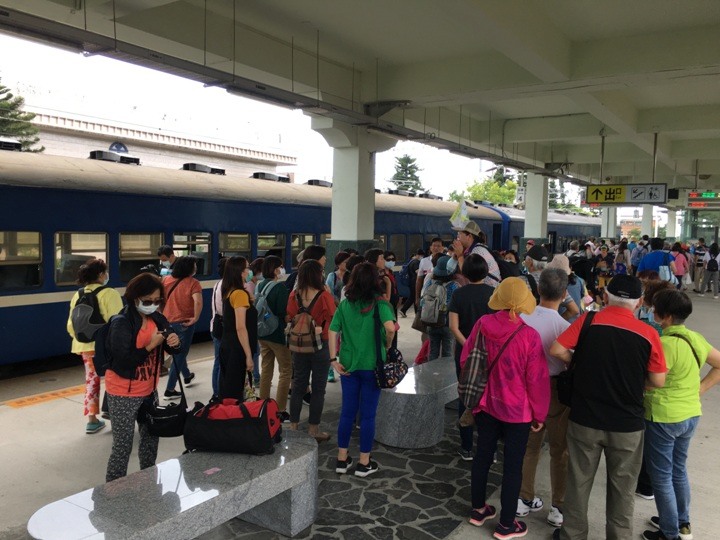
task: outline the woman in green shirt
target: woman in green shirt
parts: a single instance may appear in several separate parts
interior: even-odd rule
[[[374,373],[377,361],[375,311],[377,307],[382,324],[380,333],[384,345],[381,349],[384,361],[387,348],[391,345],[395,332],[395,320],[392,306],[381,298],[383,293],[378,270],[374,264],[360,263],[353,268],[345,293],[345,299],[340,303],[330,324],[329,341],[329,350],[333,368],[341,375],[342,403],[340,422],[338,428],[338,453],[336,473],[346,474],[353,461],[348,454],[349,441],[355,418],[360,411],[360,456],[355,472],[356,476],[364,477],[378,471],[378,464],[369,459],[375,432],[375,418],[380,395]],[[337,336],[341,332],[341,342],[339,359],[337,355]]]
[[[654,319],[662,328],[662,342],[668,371],[664,387],[648,390],[644,398],[646,426],[644,448],[645,456],[651,479],[659,516],[651,518],[650,523],[659,530],[646,530],[642,537],[648,540],[691,538],[689,509],[690,503],[690,488],[686,465],[689,446],[701,413],[700,395],[720,381],[720,351],[712,347],[702,335],[686,328],[684,322],[692,312],[692,303],[685,293],[674,289],[665,289],[653,294]],[[713,368],[701,381],[699,372],[706,361]]]

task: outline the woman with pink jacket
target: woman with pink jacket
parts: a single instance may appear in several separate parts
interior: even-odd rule
[[[550,378],[541,340],[537,331],[526,325],[518,315],[534,311],[536,303],[525,282],[518,278],[510,277],[503,280],[491,296],[488,306],[498,312],[479,318],[463,348],[460,362],[463,367],[474,347],[480,346],[482,334],[487,352],[488,382],[482,397],[473,411],[478,432],[477,449],[473,463],[471,484],[472,504],[470,523],[477,526],[496,516],[496,508],[487,504],[486,497],[488,475],[499,438],[504,438],[504,460],[500,519],[493,536],[499,539],[517,538],[527,534],[527,524],[516,519],[517,504],[522,480],[522,466],[530,430],[539,431],[542,427],[548,412],[550,397]]]

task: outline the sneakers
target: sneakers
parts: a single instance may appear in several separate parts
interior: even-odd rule
[[[360,477],[366,477],[373,474],[379,470],[379,466],[377,462],[370,460],[368,464],[364,465],[360,463],[357,464],[354,475]]]
[[[471,450],[467,450],[460,448],[457,452],[460,457],[463,461],[473,461],[474,457],[474,455],[472,451]]]
[[[165,400],[166,399],[170,400],[174,399],[178,399],[182,396],[181,392],[174,390],[166,390],[164,393]]]
[[[346,474],[353,463],[352,457],[348,455],[345,461],[337,460],[336,463],[336,467],[335,472],[339,474]]]
[[[486,504],[484,508],[478,511],[473,509],[471,512],[471,516],[469,520],[469,523],[475,526],[482,526],[486,520],[491,519],[495,517],[497,512],[495,507],[490,505]]]
[[[527,500],[520,498],[518,500],[518,505],[516,513],[516,517],[522,517],[526,516],[531,512],[536,512],[542,509],[544,505],[543,501],[539,497],[535,497],[531,500]]]
[[[677,540],[675,539],[668,539],[661,531],[657,530],[655,531],[647,530],[642,533],[641,538],[648,540]]]
[[[90,422],[86,424],[86,434],[92,434],[96,433],[100,431],[106,427],[106,422],[99,420],[95,422]]]
[[[327,383],[334,383],[336,382],[334,369],[331,367],[328,373]]]
[[[278,414],[278,418],[280,419],[281,423],[284,423],[289,422],[290,418],[289,412],[285,411],[280,411]]]
[[[639,488],[635,490],[635,495],[646,500],[654,500],[654,497],[655,498],[653,493],[652,488]]]
[[[547,517],[547,523],[554,527],[561,527],[563,523],[563,517],[562,513],[560,509],[554,505],[552,505]]]
[[[691,530],[691,524],[687,522],[679,524],[679,538],[682,540],[693,540],[693,536]],[[659,530],[660,527],[659,522],[659,516],[654,516],[650,518],[649,523],[650,525]]]
[[[699,293],[698,295],[699,297],[703,297],[706,295],[703,293]]]
[[[184,378],[183,380],[186,386],[190,385],[194,378],[195,378],[195,375],[192,371],[189,376]]]
[[[527,525],[521,521],[515,520],[511,526],[507,527],[499,523],[495,528],[495,531],[492,536],[500,540],[524,537],[528,531]]]
[[[398,312],[402,318],[407,318],[407,316],[406,312],[405,312],[401,310],[398,311]]]

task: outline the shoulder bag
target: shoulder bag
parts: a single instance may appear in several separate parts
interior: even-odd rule
[[[699,371],[700,370],[702,366],[699,358],[695,350],[689,340],[683,336],[675,334],[669,337],[674,337],[686,342],[690,348],[692,352],[698,366]]]
[[[582,342],[596,312],[592,311],[588,311],[579,335],[575,351],[567,370],[556,376],[556,386],[559,402],[564,405],[570,407],[572,403],[572,399],[574,379],[574,372],[577,355],[577,349]]]
[[[223,315],[219,314],[216,310],[212,322],[212,331],[211,333],[212,337],[218,340],[222,339],[223,329]],[[217,288],[214,288],[212,295],[212,305],[216,308],[216,302]]]
[[[379,313],[379,304],[376,302],[374,310],[374,320],[376,343],[376,363],[375,376],[379,388],[395,388],[408,372],[408,367],[404,362],[402,354],[396,347],[388,348],[386,361],[383,362],[382,355],[382,335],[381,328],[382,324]]]
[[[166,405],[160,405],[158,395],[156,390],[143,404],[144,414],[149,434],[156,437],[177,437],[183,435],[188,409],[181,376],[179,376],[178,381],[180,385],[181,398],[179,403],[169,403]],[[158,360],[155,375],[156,386],[157,385],[158,373],[160,363]],[[173,356],[173,361],[177,373],[181,373],[180,372]]]

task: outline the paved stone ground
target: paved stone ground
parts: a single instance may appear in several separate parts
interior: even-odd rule
[[[463,462],[456,453],[459,446],[459,435],[456,426],[457,410],[446,409],[444,437],[438,445],[427,449],[406,450],[389,447],[376,443],[372,458],[381,465],[378,472],[366,478],[358,478],[351,474],[341,475],[335,473],[337,427],[340,409],[331,409],[323,412],[323,427],[333,435],[331,441],[320,445],[319,465],[319,503],[317,521],[295,538],[319,540],[341,539],[346,540],[432,540],[446,538],[470,513],[470,474],[471,462]],[[199,537],[203,540],[227,540],[232,539],[273,540],[286,538],[236,518]],[[501,481],[501,451],[498,464],[493,465],[489,479],[488,494],[493,493]],[[357,463],[359,434],[356,429],[350,442],[350,452]]]

